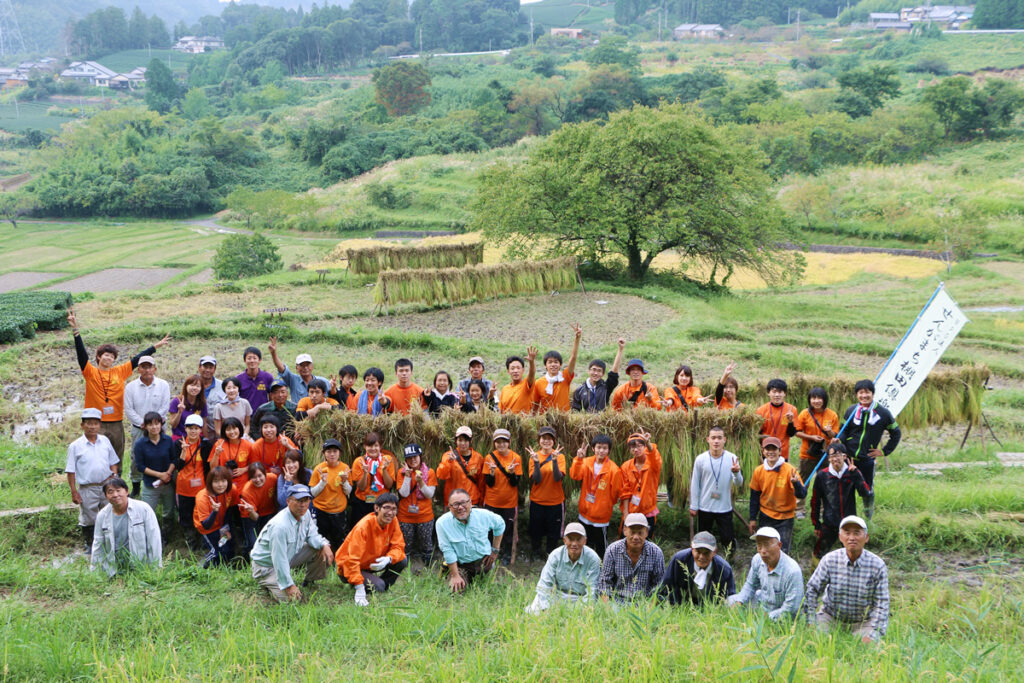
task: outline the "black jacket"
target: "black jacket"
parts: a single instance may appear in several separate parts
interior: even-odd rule
[[[594,413],[603,411],[608,405],[609,398],[619,383],[619,376],[617,372],[609,371],[607,375],[607,379],[603,379],[598,382],[594,390],[594,398],[592,403],[589,388],[585,380],[572,394],[571,399],[571,410]]]
[[[721,601],[735,593],[735,583],[733,570],[727,561],[718,555],[714,556],[708,571],[708,578],[703,590],[697,588],[692,578],[696,573],[692,549],[685,549],[675,554],[667,565],[658,594],[673,605],[686,604],[700,605],[706,602]]]
[[[852,405],[844,412],[841,440],[852,458],[866,458],[869,450],[878,447],[884,433],[889,432],[889,438],[882,450],[885,456],[890,455],[895,449],[901,438],[901,431],[894,417],[889,410],[881,406],[873,405],[866,415],[862,413],[860,419],[850,417],[857,409],[859,405]]]
[[[854,494],[859,493],[864,499],[865,506],[870,508],[874,497],[873,490],[868,486],[859,470],[848,468],[841,478],[835,477],[825,466],[815,474],[811,504],[811,519],[814,527],[819,529],[822,525],[838,530],[840,521],[847,516],[857,514],[856,498]]]

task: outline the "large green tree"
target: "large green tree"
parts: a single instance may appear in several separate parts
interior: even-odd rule
[[[984,29],[1024,28],[1024,0],[978,0],[975,9],[971,22],[975,28]]]
[[[145,101],[149,108],[160,113],[167,113],[177,102],[181,94],[180,89],[169,67],[159,59],[153,58],[147,67]]]
[[[641,106],[612,114],[604,126],[591,122],[567,125],[537,145],[520,165],[498,165],[485,172],[473,206],[475,229],[483,229],[488,237],[507,245],[513,255],[527,255],[542,241],[553,252],[601,260],[610,257],[624,257],[631,279],[643,280],[655,256],[671,250],[678,254],[684,267],[698,262],[712,266],[709,281],[722,285],[735,267],[752,268],[772,283],[798,273],[798,258],[775,247],[787,237],[782,215],[771,193],[770,180],[761,169],[764,160],[758,152],[727,140],[700,114],[679,104],[653,109]]]
[[[372,78],[376,93],[376,101],[384,106],[390,116],[399,116],[409,114],[430,103],[431,97],[427,89],[431,83],[430,75],[422,64],[405,61],[399,61],[380,68],[373,73]]]

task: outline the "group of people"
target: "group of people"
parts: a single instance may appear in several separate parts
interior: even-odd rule
[[[582,332],[577,325],[568,364],[556,350],[543,355],[544,374],[535,378],[536,348],[506,360],[510,382],[500,390],[486,375],[483,358],[471,358],[468,376],[456,383],[446,371],[436,373],[431,388],[416,386],[410,359],[395,362],[396,382],[386,390],[380,368],[365,370],[362,391],[353,388],[359,372],[346,364],[333,379],[314,375],[311,355],[298,354],[294,372],[279,359],[276,339],[267,345],[278,376],[261,369],[262,352],[255,346],[243,350],[244,371],[223,381],[216,378],[217,359],[204,355],[176,397],[156,372],[155,352],[171,340],[167,336],[118,366],[116,346],[102,344],[90,361],[73,312],[68,313],[86,387],[82,437],[69,445],[66,472],[87,547],[95,552],[93,562],[110,570],[130,547],[120,507],[125,426],[127,418],[131,435],[131,499],[141,497],[151,512],[162,508],[164,534],[172,528],[175,513],[190,545],[205,549],[204,565],[221,564],[236,555],[247,557],[263,585],[285,591],[290,574],[273,553],[271,538],[308,539],[305,555],[288,557],[307,565],[332,547],[339,574],[354,585],[385,591],[406,565],[405,548],[430,563],[436,541],[455,591],[499,559],[510,563],[516,552],[521,477],[529,487],[528,528],[535,557],[563,551],[566,528],[581,529],[586,549],[608,559],[608,529],[618,508],[625,540],[629,539],[629,519],[643,518],[645,542],[650,543],[657,525],[662,456],[643,429],[627,438],[631,458],[618,466],[609,458],[613,440],[602,434],[580,448],[569,464],[553,428],[541,427],[536,448],[526,445],[527,460],[513,450],[508,430],[495,429],[487,456],[474,450],[471,427],[458,428],[453,449],[443,454],[436,470],[428,466],[417,443],[405,446],[401,465],[373,432],[363,436],[363,454],[349,466],[341,460],[341,444],[333,439],[322,444],[322,461],[309,468],[295,441],[294,424],[336,409],[373,415],[414,409],[540,413],[550,410],[728,410],[739,405],[733,364],[726,368],[713,397],[703,397],[688,366],[680,366],[664,394],[645,380],[646,367],[639,358],[626,363],[627,382],[618,385],[625,343],[621,339],[610,372],[600,358],[589,363],[587,380],[571,390]],[[763,461],[751,479],[750,530],[773,529],[783,552],[789,552],[794,519],[802,519],[809,487],[819,559],[841,536],[842,520],[856,513],[855,491],[864,498],[870,519],[874,458],[890,454],[901,438],[895,418],[873,400],[874,388],[869,379],[857,383],[857,403],[846,410],[842,426],[823,388],[811,389],[804,411],[786,402],[787,383],[777,378],[767,384],[769,401],[761,407]],[[714,530],[725,550],[734,546],[732,490],[744,482],[737,457],[725,449],[726,433],[716,426],[707,436],[708,448],[693,464],[689,511],[701,537]],[[469,558],[455,551],[486,550],[468,541],[460,513],[465,496],[496,552]],[[579,522],[564,526],[565,476],[580,482]],[[800,438],[800,466],[788,463],[790,439]],[[435,524],[434,497],[450,508]],[[804,485],[817,470],[813,486]]]

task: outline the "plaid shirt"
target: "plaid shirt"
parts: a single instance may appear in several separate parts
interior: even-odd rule
[[[598,593],[602,595],[611,595],[620,602],[632,599],[640,594],[649,596],[658,588],[665,571],[664,555],[659,545],[646,541],[640,557],[635,566],[630,559],[626,547],[626,538],[611,543],[607,548],[598,584]]]
[[[823,598],[822,610],[838,621],[852,624],[865,622],[871,626],[873,641],[884,637],[888,625],[890,600],[888,586],[887,569],[883,560],[865,549],[855,563],[850,561],[845,548],[840,548],[825,555],[807,583],[805,609],[809,618],[813,618],[816,611],[819,595]]]

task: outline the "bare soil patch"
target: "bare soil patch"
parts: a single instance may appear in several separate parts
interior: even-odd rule
[[[44,272],[20,271],[22,272],[13,272],[0,275],[0,292],[7,292],[34,286],[63,275],[62,273]]]
[[[208,268],[201,271],[185,279],[181,284],[203,284],[211,282],[213,279],[214,274],[213,270]]]
[[[156,286],[181,273],[183,269],[177,268],[114,268],[93,273],[48,287],[48,289],[66,291],[74,293],[90,292],[102,292],[145,289]]]
[[[386,328],[470,339],[494,339],[512,344],[537,345],[542,353],[550,347],[565,353],[571,348],[572,332],[570,325],[576,321],[583,329],[583,347],[596,347],[615,343],[623,334],[629,342],[640,339],[664,320],[676,314],[668,306],[638,297],[600,292],[586,295],[580,292],[503,299],[433,311],[361,319],[360,323],[372,328]],[[585,367],[586,360],[581,353],[581,367]]]

